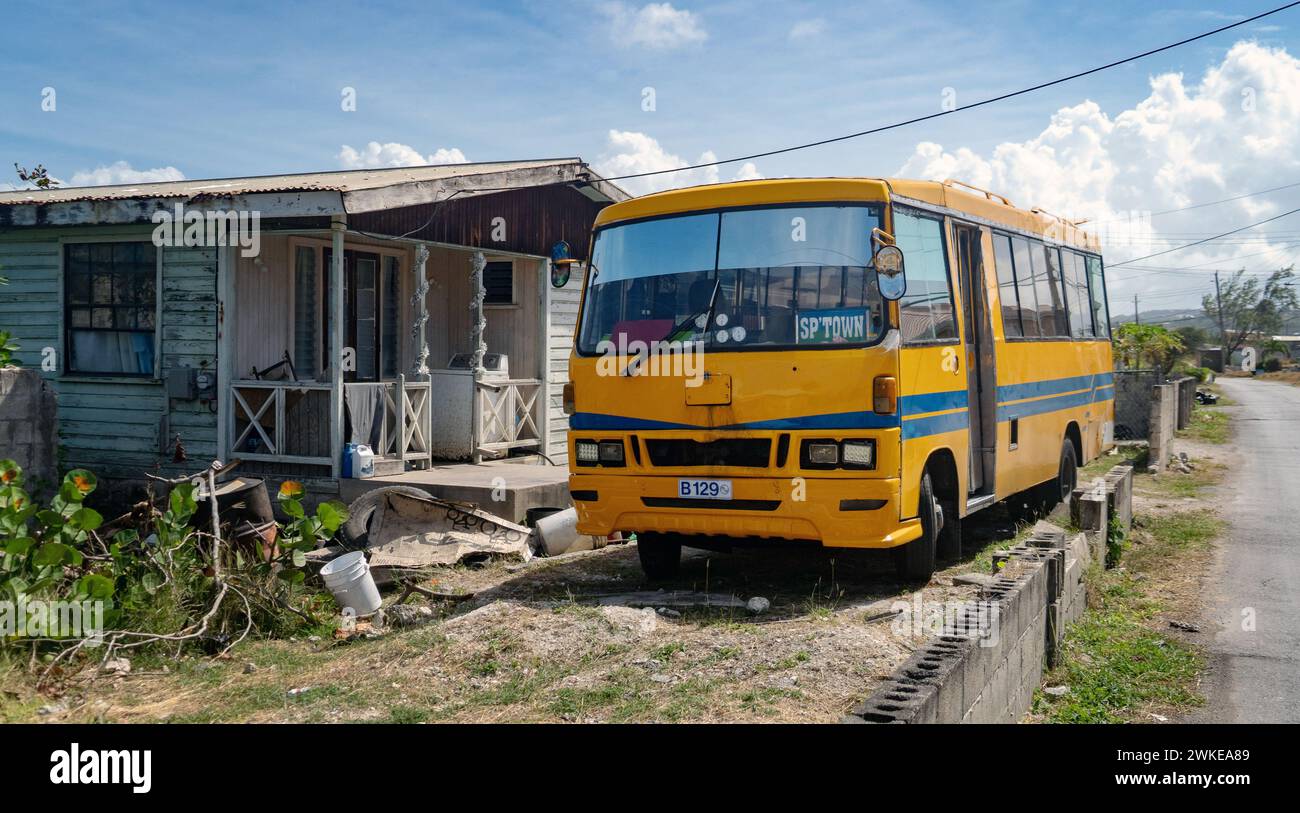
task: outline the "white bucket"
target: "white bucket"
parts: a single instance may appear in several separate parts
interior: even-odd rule
[[[371,615],[381,606],[381,598],[370,571],[363,551],[354,551],[337,557],[324,565],[320,571],[320,575],[338,603],[344,609],[351,608],[358,617]]]
[[[582,550],[590,550],[593,546],[589,537],[579,534],[576,527],[577,521],[576,509],[569,508],[540,518],[536,521],[535,527],[546,555],[551,556]]]

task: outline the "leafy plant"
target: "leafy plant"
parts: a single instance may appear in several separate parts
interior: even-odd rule
[[[0,330],[0,368],[10,366],[13,362],[13,354],[19,350],[19,345],[13,342],[11,334],[7,331]]]
[[[312,515],[307,514],[301,501],[304,490],[302,484],[290,479],[282,484],[277,495],[277,499],[282,511],[291,519],[283,525],[276,542],[281,554],[263,566],[265,570],[275,571],[277,576],[292,585],[301,584],[305,579],[306,554],[331,538],[348,519],[347,506],[337,501],[328,501],[319,504]]]
[[[1127,323],[1120,326],[1114,333],[1113,344],[1115,353],[1130,369],[1140,369],[1145,361],[1158,367],[1162,375],[1167,375],[1172,368],[1178,356],[1184,349],[1182,338],[1178,335],[1159,325]]]

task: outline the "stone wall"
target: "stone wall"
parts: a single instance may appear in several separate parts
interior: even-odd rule
[[[33,493],[57,484],[57,400],[53,387],[33,370],[14,367],[0,368],[0,458],[14,459],[23,470],[28,491]]]

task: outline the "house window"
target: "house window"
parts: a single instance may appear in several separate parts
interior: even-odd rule
[[[149,242],[68,243],[64,248],[64,291],[66,346],[66,372],[111,375],[153,376],[155,367],[155,347],[157,267],[157,248]]]
[[[318,287],[317,280],[317,251],[312,246],[297,246],[295,250],[294,287],[295,312],[293,365],[298,376],[313,379],[319,369],[316,356],[316,336]]]
[[[483,283],[486,293],[484,301],[485,305],[512,305],[516,304],[514,296],[514,270],[512,261],[496,261],[487,263],[483,275]]]
[[[395,379],[398,373],[398,324],[400,316],[400,260],[394,256],[384,256],[383,260],[381,338],[382,375],[386,378]]]

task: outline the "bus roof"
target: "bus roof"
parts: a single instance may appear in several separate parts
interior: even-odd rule
[[[622,221],[704,209],[784,203],[804,203],[838,201],[912,202],[951,210],[955,214],[1091,251],[1100,252],[1100,244],[1096,236],[1083,230],[1080,225],[1041,209],[1021,209],[1001,195],[951,180],[937,181],[866,178],[789,178],[731,182],[668,190],[613,204],[603,209],[596,218],[596,227]]]

